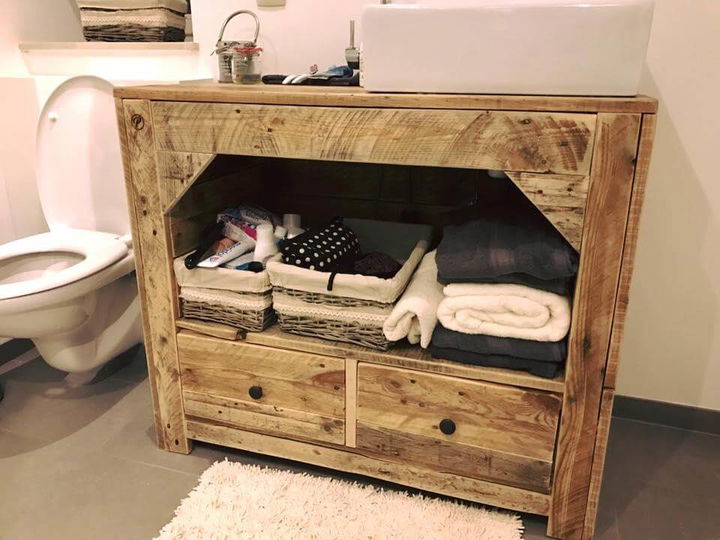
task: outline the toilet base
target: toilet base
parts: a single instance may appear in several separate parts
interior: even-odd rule
[[[140,306],[133,275],[126,275],[92,293],[96,297],[77,303],[87,306],[92,305],[93,309],[87,312],[87,317],[79,326],[61,333],[31,338],[38,352],[47,363],[55,368],[76,375],[68,381],[91,381],[104,364],[142,341],[142,330]]]

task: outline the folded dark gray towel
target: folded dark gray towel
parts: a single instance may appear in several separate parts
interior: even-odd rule
[[[496,355],[511,358],[559,364],[565,361],[567,353],[567,345],[566,340],[555,342],[547,342],[510,338],[503,338],[479,334],[468,334],[450,330],[437,324],[432,337],[432,345],[441,349],[451,349],[483,355]]]
[[[560,370],[560,365],[555,363],[530,360],[499,355],[487,355],[465,351],[437,347],[431,344],[428,349],[434,358],[446,360],[467,364],[527,371],[534,375],[545,378],[555,378]]]
[[[478,281],[514,274],[522,274],[543,280],[553,280],[574,276],[577,272],[579,255],[542,215],[525,212],[507,217],[481,218],[459,225],[449,225],[444,228],[443,237],[437,249],[438,280],[443,283]]]

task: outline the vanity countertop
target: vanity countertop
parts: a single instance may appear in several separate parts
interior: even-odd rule
[[[370,93],[359,87],[337,87],[223,84],[207,81],[197,81],[185,83],[124,87],[115,88],[115,97],[125,99],[170,100],[174,101],[271,104],[339,107],[454,109],[472,109],[609,113],[655,113],[657,109],[657,99],[642,95],[627,97],[545,96],[527,95],[449,94],[379,93]]]

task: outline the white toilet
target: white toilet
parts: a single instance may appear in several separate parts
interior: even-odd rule
[[[11,338],[30,338],[45,361],[53,367],[70,373],[69,382],[81,383],[91,380],[104,363],[141,341],[142,333],[140,310],[134,273],[134,262],[112,84],[96,77],[85,76],[70,79],[59,86],[46,102],[38,124],[36,156],[37,182],[42,208],[51,231],[0,245],[0,336]]]

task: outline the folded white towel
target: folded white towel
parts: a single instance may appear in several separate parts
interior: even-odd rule
[[[560,295],[515,284],[482,284],[459,283],[447,285],[443,290],[445,297],[438,307],[438,317],[441,324],[448,329],[469,334],[479,334],[539,341],[558,341],[564,338],[570,327],[570,304],[568,299]]]
[[[398,301],[389,317],[384,323],[383,330],[385,337],[391,341],[397,341],[406,337],[411,344],[420,343],[422,348],[427,348],[430,343],[431,337],[437,322],[437,308],[443,297],[443,286],[437,282],[437,267],[435,259],[436,252],[434,251],[425,255],[403,294]]]

